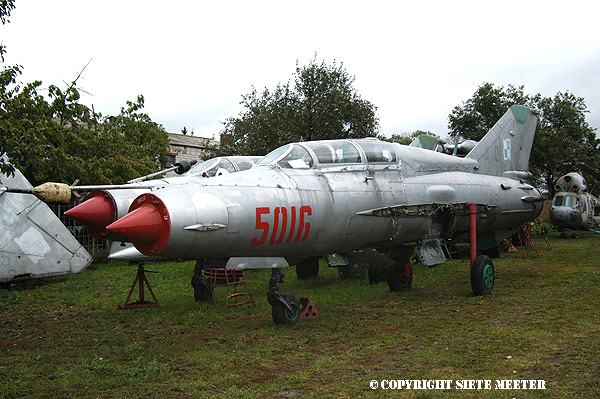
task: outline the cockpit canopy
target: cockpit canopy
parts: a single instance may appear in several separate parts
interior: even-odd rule
[[[556,207],[560,207],[562,206],[566,207],[577,208],[579,205],[579,199],[577,196],[571,195],[556,195],[553,200],[552,205],[552,206]]]
[[[363,139],[361,140],[326,140],[287,144],[274,150],[259,161],[256,165],[278,165],[283,168],[290,169],[308,169],[318,166],[323,167],[325,166],[368,163],[398,163],[398,158],[394,146],[390,143],[374,139]]]
[[[234,156],[230,157],[218,157],[210,159],[195,166],[186,174],[191,175],[201,175],[207,177],[212,177],[223,174],[232,173],[249,169],[255,165],[257,161],[262,158],[259,156]]]

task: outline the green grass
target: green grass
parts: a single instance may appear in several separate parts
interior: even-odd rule
[[[270,274],[268,270],[246,272],[257,307],[243,306],[225,311],[224,288],[217,291],[217,305],[194,302],[190,282],[194,263],[166,263],[147,266],[162,273],[147,275],[160,303],[160,308],[120,310],[135,276],[136,268],[122,263],[107,263],[78,275],[33,281],[1,291],[0,364],[0,398],[38,398],[359,398],[404,397],[408,398],[467,397],[517,397],[588,398],[600,396],[600,235],[587,234],[579,239],[552,238],[553,251],[548,251],[542,241],[535,239],[541,257],[523,259],[521,251],[494,261],[497,278],[493,296],[473,298],[468,277],[468,259],[459,259],[430,270],[419,265],[414,268],[413,290],[392,294],[385,283],[370,287],[366,280],[340,280],[335,269],[321,267],[318,279],[298,281],[290,268],[281,291],[312,299],[321,315],[320,319],[301,321],[292,326],[274,326],[265,294]],[[374,379],[545,379],[547,391],[397,391],[371,390],[368,383]]]

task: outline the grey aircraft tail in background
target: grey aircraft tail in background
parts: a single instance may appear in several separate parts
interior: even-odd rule
[[[17,168],[14,176],[1,175],[2,186],[0,188],[0,282],[7,282],[18,279],[46,277],[83,272],[92,261],[91,257],[46,204],[32,194],[25,194],[18,192],[6,192],[7,187],[24,191],[32,191],[32,186]]]

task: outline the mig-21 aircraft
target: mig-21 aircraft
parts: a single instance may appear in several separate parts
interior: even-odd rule
[[[476,207],[477,246],[482,249],[491,248],[519,230],[522,224],[538,216],[542,207],[542,195],[525,181],[532,176],[527,169],[537,121],[536,113],[527,107],[514,105],[464,158],[373,139],[313,141],[287,144],[269,153],[252,169],[214,179],[196,180],[138,196],[130,206],[128,214],[107,226],[108,231],[132,242],[141,253],[150,257],[198,259],[205,267],[248,268],[272,268],[267,296],[275,323],[287,324],[295,321],[299,314],[298,301],[291,295],[278,292],[283,276],[282,269],[291,265],[310,270],[318,269],[318,258],[338,253],[349,259],[359,259],[371,267],[384,269],[389,287],[394,291],[409,288],[413,277],[409,259],[416,245],[425,264],[434,265],[446,261],[442,248],[446,240],[455,240],[468,237],[470,229],[469,205]],[[472,265],[471,282],[475,295],[491,293],[494,283],[493,261],[481,254]],[[205,284],[196,284],[195,290],[206,290]]]

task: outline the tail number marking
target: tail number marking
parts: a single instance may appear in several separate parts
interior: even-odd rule
[[[305,221],[306,216],[312,216],[312,208],[309,206],[304,206],[298,207],[293,206],[289,208],[283,207],[277,207],[273,209],[273,214],[272,231],[270,222],[264,220],[264,217],[271,214],[271,207],[256,207],[256,215],[255,230],[263,232],[257,237],[252,238],[251,243],[253,247],[263,245],[269,239],[268,245],[278,245],[284,242],[289,243],[293,240],[296,242],[303,242],[307,239],[310,232],[311,224]]]

